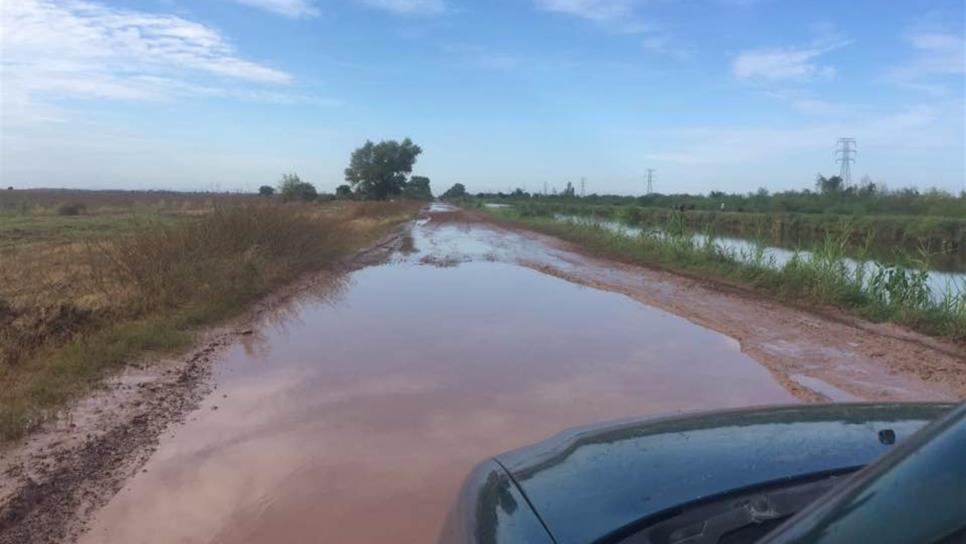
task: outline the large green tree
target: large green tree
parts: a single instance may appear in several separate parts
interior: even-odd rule
[[[466,196],[467,192],[465,186],[461,183],[456,183],[449,189],[443,193],[442,198],[460,198]]]
[[[342,184],[344,185],[339,185],[336,189],[335,194],[337,198],[342,199],[348,199],[352,197],[352,191],[351,187],[347,184]]]
[[[345,178],[352,186],[357,194],[367,199],[383,200],[401,194],[407,182],[407,175],[411,173],[416,160],[422,149],[408,138],[399,143],[395,140],[383,141],[377,144],[369,141],[352,153],[349,166],[345,171]]]

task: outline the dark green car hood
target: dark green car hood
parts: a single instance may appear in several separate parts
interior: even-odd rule
[[[527,539],[532,541],[540,528],[548,533],[546,542],[585,543],[603,539],[624,528],[696,501],[742,489],[814,475],[844,473],[869,463],[953,406],[945,404],[846,404],[842,405],[808,405],[728,411],[613,423],[570,430],[532,446],[503,454],[480,466],[464,489],[464,493],[447,526],[443,541],[476,542],[512,542],[522,526],[526,528]]]

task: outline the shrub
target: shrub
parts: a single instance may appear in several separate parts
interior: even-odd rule
[[[315,200],[318,195],[316,188],[310,183],[302,181],[296,173],[282,175],[282,179],[279,185],[279,189],[284,201],[294,201],[299,200],[307,202]]]
[[[86,205],[79,203],[74,202],[70,203],[66,203],[62,204],[57,208],[56,213],[62,216],[76,216],[86,212]]]

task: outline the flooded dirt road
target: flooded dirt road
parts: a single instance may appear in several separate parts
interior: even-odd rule
[[[821,354],[816,346],[791,342],[774,333],[770,346],[800,364],[782,371],[735,339],[638,300],[633,290],[647,287],[655,297],[674,295],[675,284],[585,257],[537,237],[454,218],[448,209],[439,207],[412,228],[412,242],[385,264],[359,270],[340,283],[279,310],[226,352],[213,366],[215,389],[184,424],[170,428],[147,463],[94,517],[82,542],[152,543],[263,542],[434,542],[463,477],[482,458],[548,437],[564,428],[602,420],[680,411],[826,399],[897,398],[955,399],[957,391],[867,362],[834,347]],[[855,383],[834,379],[821,362],[840,355],[856,362]],[[801,361],[818,356],[811,368]]]

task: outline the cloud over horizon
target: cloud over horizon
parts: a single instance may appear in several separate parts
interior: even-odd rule
[[[289,17],[313,17],[319,15],[319,10],[314,0],[229,0],[237,3],[264,10]]]
[[[804,46],[753,49],[739,52],[732,61],[732,74],[739,79],[754,79],[774,82],[783,80],[806,81],[819,78],[829,79],[835,76],[836,72],[835,68],[826,64],[818,64],[817,59],[825,54],[847,45],[852,42],[840,39],[832,41],[823,41]]]
[[[5,6],[0,14],[0,24],[5,30],[0,39],[4,53],[1,68],[6,94],[18,94],[30,97],[106,98],[128,100],[163,100],[179,94],[218,94],[224,86],[220,81],[233,80],[256,86],[288,86],[294,81],[294,76],[284,71],[240,57],[229,39],[212,27],[174,15],[164,15],[109,7],[98,3],[83,1],[52,2],[45,0],[23,0]]]

